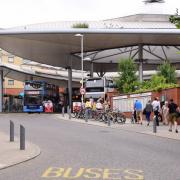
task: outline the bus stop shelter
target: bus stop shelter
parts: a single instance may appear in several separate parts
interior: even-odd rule
[[[68,86],[68,77],[66,74],[62,75],[63,71],[57,71],[52,74],[48,74],[47,70],[43,72],[33,71],[32,67],[26,68],[21,68],[21,66],[10,64],[4,63],[6,64],[0,63],[1,81],[3,83],[3,79],[6,77],[20,81],[25,82],[23,81],[30,80],[45,81],[49,83],[57,85],[61,87],[67,88]],[[81,78],[77,76],[78,73],[75,74],[77,75],[73,77],[72,80],[72,86],[74,87],[78,87],[80,86],[80,82],[79,84]],[[0,96],[3,98],[3,93],[1,93],[0,92]],[[3,92],[3,84],[2,85],[2,92]],[[2,102],[3,104],[3,100],[2,99]]]
[[[180,70],[180,56],[177,51],[180,51],[180,30],[168,21],[168,15],[136,16],[134,17],[119,18],[96,22],[86,22],[91,26],[88,28],[72,28],[72,25],[78,22],[69,22],[49,23],[25,26],[14,28],[0,30],[0,47],[5,50],[20,57],[32,60],[41,63],[67,68],[69,73],[69,84],[71,84],[72,68],[75,69],[81,70],[82,46],[83,48],[84,70],[92,72],[97,72],[101,77],[107,72],[117,72],[117,65],[119,61],[124,58],[132,58],[139,67],[139,77],[142,82],[143,76],[143,70],[155,70],[158,64],[160,64],[164,61],[168,60],[177,67],[175,68]],[[81,34],[81,37],[76,37],[75,34]],[[85,57],[89,57],[89,60],[85,60]],[[1,87],[2,90],[2,83],[0,83]]]

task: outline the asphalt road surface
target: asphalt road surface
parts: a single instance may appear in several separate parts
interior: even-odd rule
[[[9,120],[13,120],[15,122],[16,132],[19,132],[19,125],[20,123],[24,125],[26,129],[26,139],[40,146],[42,152],[41,155],[34,159],[26,162],[0,171],[0,180],[43,180],[50,179],[67,180],[71,179],[84,180],[104,180],[112,180],[116,179],[129,180],[180,180],[180,141],[163,138],[115,129],[107,128],[67,121],[60,120],[57,115],[45,114],[5,114],[0,116],[0,131],[9,132]]]

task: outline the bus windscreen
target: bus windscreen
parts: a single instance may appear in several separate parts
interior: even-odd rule
[[[24,101],[24,105],[42,105],[42,96],[40,95],[33,95],[27,94],[26,96],[25,94]]]
[[[86,88],[95,87],[104,87],[104,83],[103,79],[94,79],[92,80],[90,79],[86,81]]]

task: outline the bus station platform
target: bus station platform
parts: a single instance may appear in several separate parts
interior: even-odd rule
[[[102,127],[112,128],[114,129],[126,131],[138,133],[142,134],[149,135],[162,138],[166,138],[174,140],[180,140],[180,132],[175,134],[175,132],[174,128],[172,132],[170,132],[168,131],[169,127],[161,124],[160,122],[160,126],[157,126],[157,132],[155,133],[153,133],[153,123],[152,121],[148,127],[146,121],[143,121],[143,125],[137,124],[132,124],[130,119],[126,119],[126,123],[124,124],[120,124],[114,123],[116,124],[111,123],[110,126],[109,126],[103,122],[96,121],[92,119],[89,119],[86,123],[84,119],[79,119],[73,118],[69,119],[69,115],[67,114],[65,114],[63,118],[62,114],[57,114],[58,118],[61,120],[71,121],[74,122],[81,123],[89,125],[101,126]],[[180,125],[179,127],[178,126],[179,130],[180,131]]]
[[[10,142],[9,140],[9,136],[3,132],[0,132],[0,169],[2,169],[19,164],[26,161],[30,160],[38,156],[41,152],[40,148],[36,145],[26,141],[26,146],[25,150],[20,150],[19,146],[19,141],[16,137],[14,142]]]

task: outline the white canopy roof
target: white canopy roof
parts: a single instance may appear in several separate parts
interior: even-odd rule
[[[176,65],[177,69],[180,69],[179,60],[180,55],[176,53],[180,50],[180,30],[175,28],[175,26],[168,21],[169,15],[136,15],[127,17],[95,22],[84,22],[89,24],[89,28],[79,29],[71,27],[78,22],[61,22],[30,25],[2,30],[0,30],[0,47],[12,53],[21,57],[42,63],[63,67],[72,66],[73,69],[81,69],[81,63],[80,52],[81,50],[80,37],[74,37],[75,34],[80,33],[84,35],[84,56],[90,57],[91,61],[84,61],[84,70],[90,70],[90,64],[93,62],[95,72],[108,72],[117,71],[117,64],[120,59],[130,57],[134,59],[138,64],[138,45],[143,45],[143,49],[144,69],[154,70],[158,64],[167,59]]]

